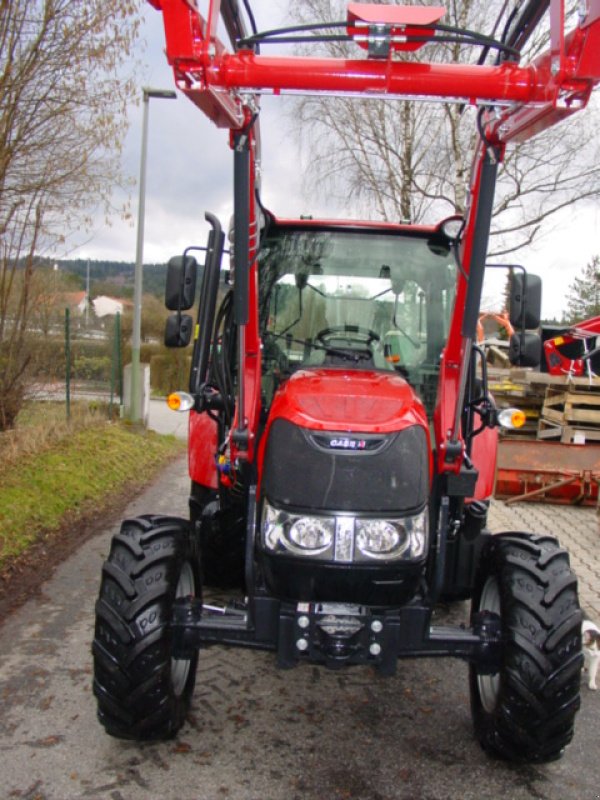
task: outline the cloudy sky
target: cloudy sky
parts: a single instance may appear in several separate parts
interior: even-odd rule
[[[227,226],[232,210],[232,156],[228,146],[228,132],[217,128],[182,94],[175,100],[150,100],[144,255],[145,263],[165,261],[189,244],[203,244],[206,236],[205,210],[213,211]],[[555,216],[548,222],[537,244],[515,259],[544,278],[543,313],[546,318],[560,316],[569,284],[594,255],[600,254],[600,208],[592,204],[583,204]],[[286,98],[263,97],[261,116],[263,167],[262,199],[266,206],[280,216],[295,216],[304,213],[342,217],[352,215],[351,211],[329,203],[322,197],[308,197],[303,194],[299,155],[285,110]],[[109,227],[101,217],[91,234],[81,238],[80,243],[69,257],[131,261],[135,260],[136,226],[114,217]],[[162,15],[148,4],[144,12],[145,21],[143,35],[147,43],[141,57],[140,85],[155,88],[174,88],[172,73],[165,59]],[[140,105],[131,109],[131,125],[123,155],[126,172],[136,181],[139,173],[142,109]],[[285,23],[286,0],[251,0],[259,31]],[[493,283],[484,289],[484,305],[493,308],[496,288]],[[137,213],[137,187],[130,194],[134,221]],[[126,198],[116,196],[117,206]]]

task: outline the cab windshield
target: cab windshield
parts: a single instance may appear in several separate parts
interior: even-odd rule
[[[263,387],[269,403],[269,383],[274,384],[298,368],[317,367],[397,371],[409,380],[421,395],[430,414],[434,403],[440,355],[447,336],[455,296],[456,266],[448,242],[442,235],[409,235],[390,232],[348,229],[302,229],[276,228],[264,242],[259,256],[261,328],[263,344]]]

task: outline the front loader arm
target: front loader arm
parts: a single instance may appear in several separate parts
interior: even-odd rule
[[[578,26],[565,37],[564,32],[564,0],[553,0],[551,5],[552,21],[551,45],[549,50],[533,62],[537,84],[545,86],[548,97],[547,101],[530,104],[526,103],[504,110],[490,123],[489,137],[500,142],[525,141],[586,107],[593,90],[600,80],[600,1],[591,0],[588,13]]]
[[[564,37],[564,0],[550,0],[551,44],[549,51],[532,64],[523,66],[507,60],[496,66],[473,64],[449,64],[394,60],[390,55],[386,58],[352,59],[293,57],[258,55],[250,48],[228,51],[216,36],[216,20],[221,9],[221,0],[211,0],[206,20],[196,9],[193,0],[147,0],[163,13],[167,46],[166,53],[179,88],[198,104],[216,124],[234,128],[242,127],[241,96],[245,93],[274,93],[296,92],[334,94],[339,93],[397,98],[435,97],[444,101],[509,106],[493,126],[498,140],[507,141],[518,136],[526,138],[585,106],[592,90],[600,79],[600,0],[590,0],[588,13],[575,30]],[[222,0],[229,10],[226,19],[239,19],[238,2]],[[387,6],[377,6],[384,20]],[[236,32],[230,21],[229,34]]]

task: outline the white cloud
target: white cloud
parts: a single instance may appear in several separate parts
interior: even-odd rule
[[[600,207],[595,204],[586,204],[582,203],[571,209],[565,209],[555,215],[546,227],[544,236],[529,251],[527,261],[527,267],[544,278],[543,308],[545,317],[559,317],[566,304],[566,297],[569,286],[593,257],[600,254]]]

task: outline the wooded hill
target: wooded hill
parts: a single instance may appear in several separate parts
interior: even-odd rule
[[[90,270],[90,283],[91,295],[106,294],[117,297],[129,298],[133,297],[134,275],[134,263],[103,260],[89,260]],[[143,271],[143,293],[151,294],[163,299],[164,295],[167,265],[163,264],[144,264]],[[76,276],[81,289],[85,288],[88,259],[64,260],[40,259],[38,265],[43,268],[53,269],[56,263],[61,272]]]

